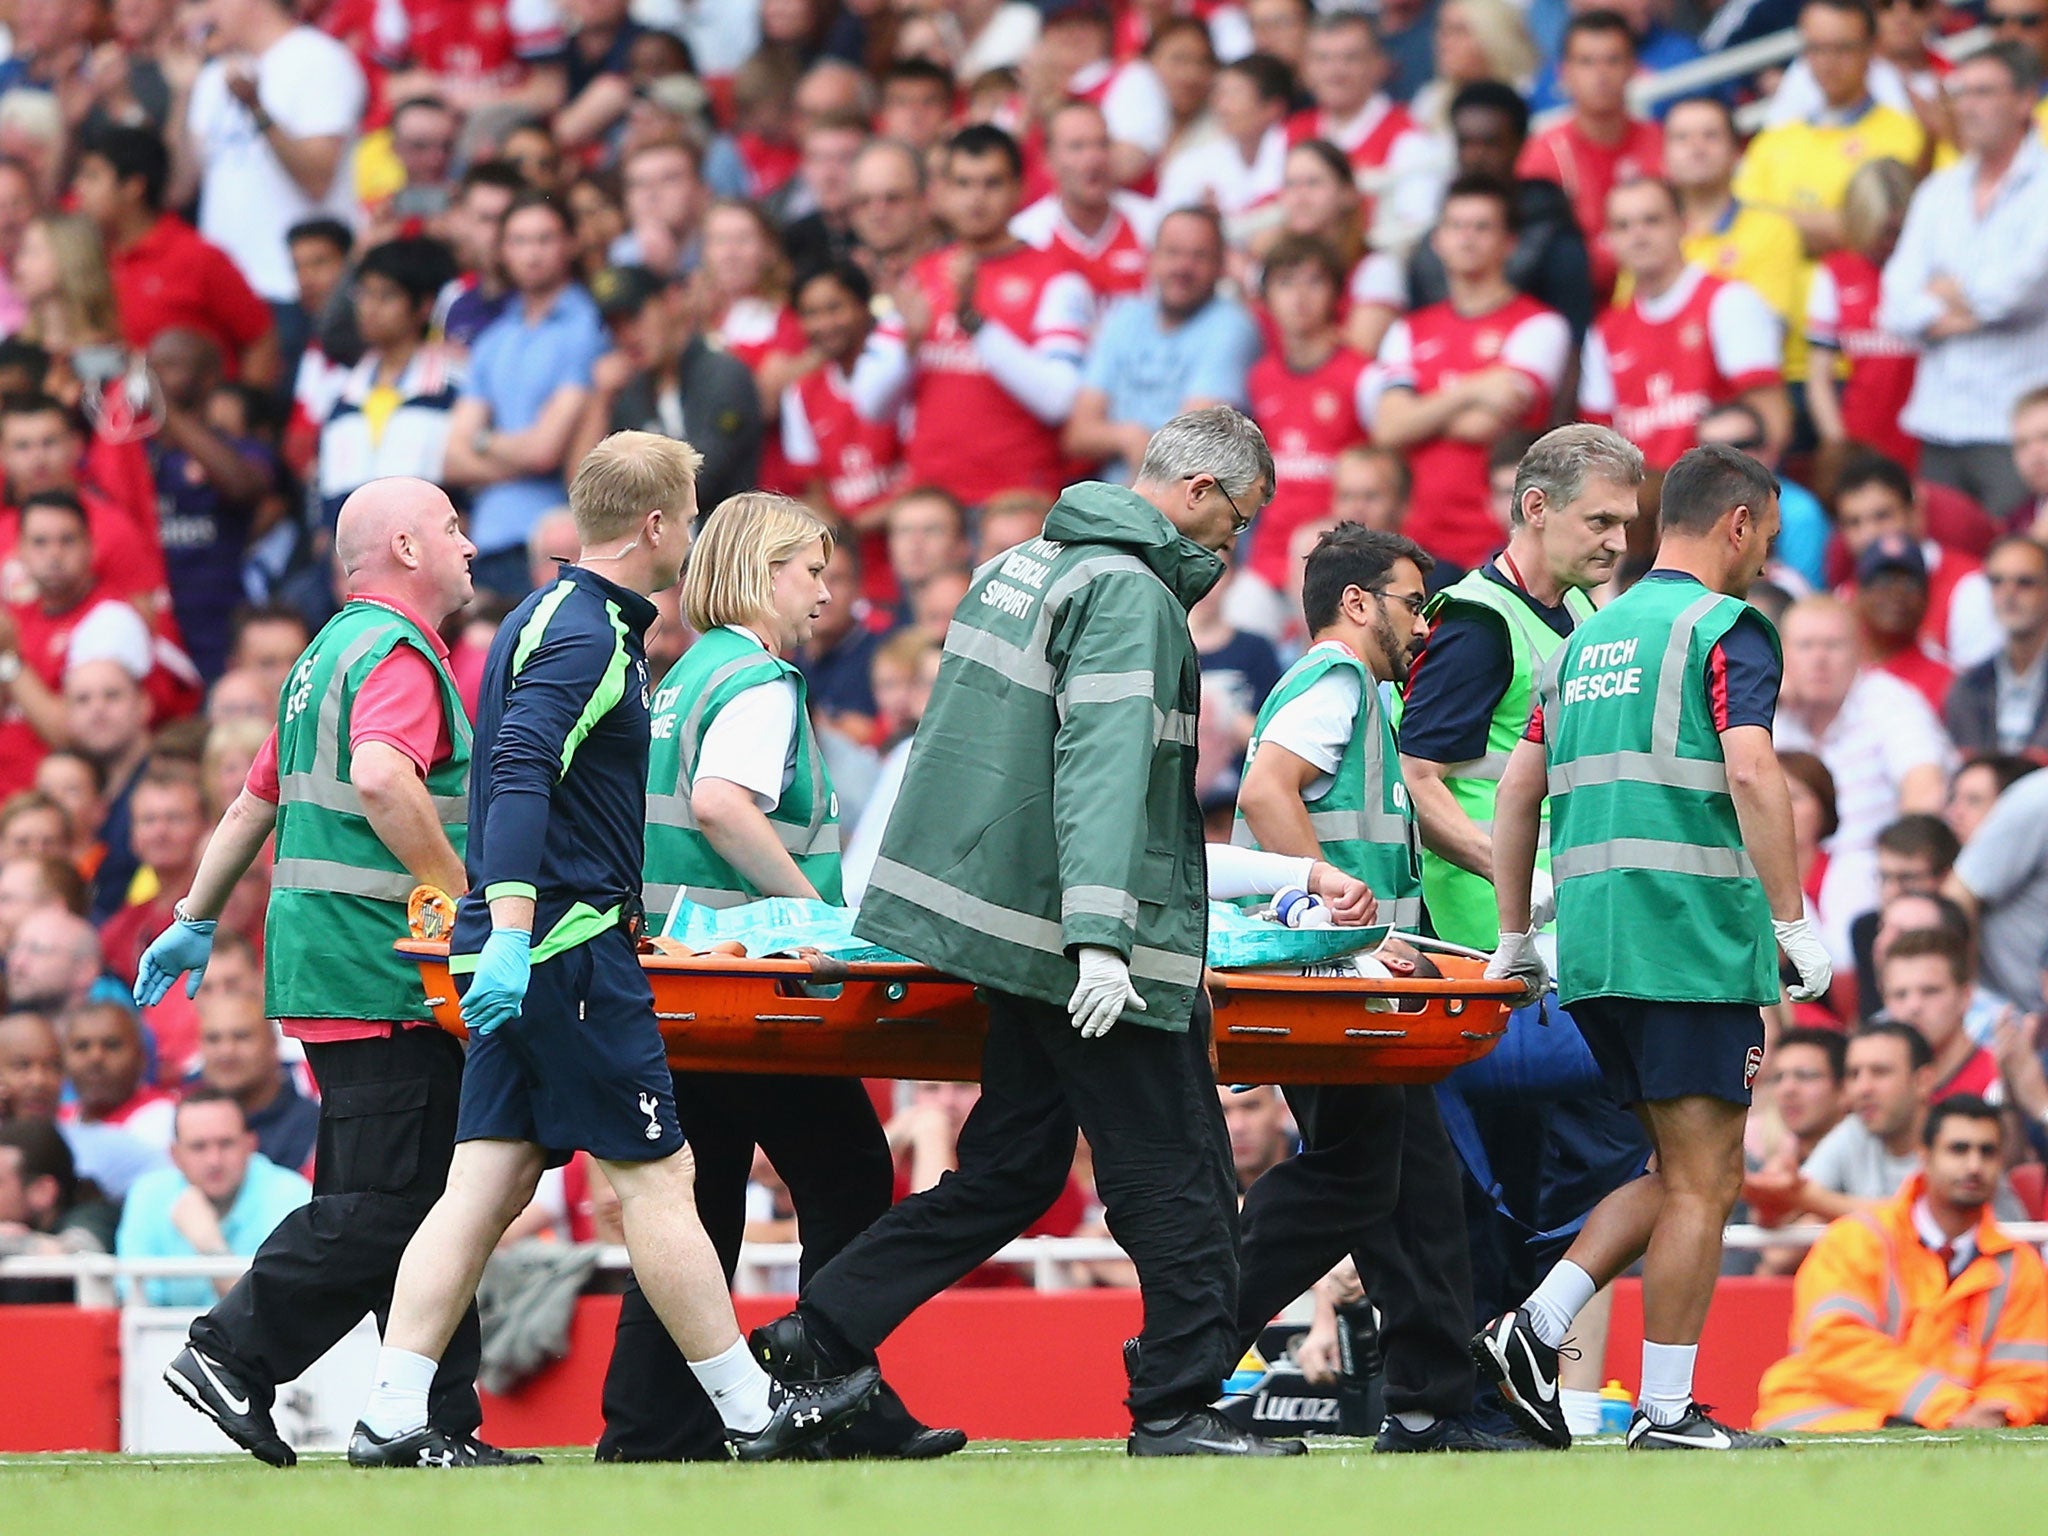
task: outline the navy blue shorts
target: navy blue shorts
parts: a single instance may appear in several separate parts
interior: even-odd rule
[[[517,1140],[542,1146],[554,1167],[581,1149],[602,1160],[626,1163],[660,1160],[684,1145],[651,990],[630,937],[617,928],[533,966],[521,1015],[491,1034],[471,1037],[463,1078],[456,1140]],[[457,978],[458,989],[466,991],[469,977]]]
[[[1762,1065],[1765,1033],[1760,1011],[1755,1005],[1645,1001],[1625,998],[1593,998],[1576,1000],[1569,1008],[1612,1093],[1621,1104],[1654,1103],[1689,1097],[1708,1097],[1744,1106],[1751,1104],[1753,1084]]]

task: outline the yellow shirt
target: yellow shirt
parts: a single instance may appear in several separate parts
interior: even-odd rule
[[[2048,97],[2044,97],[2037,106],[2034,116],[2040,127],[2042,139],[2048,140]]]
[[[1872,104],[1849,125],[1825,125],[1796,121],[1765,130],[1752,141],[1735,174],[1733,190],[1739,201],[1791,213],[1838,211],[1842,205],[1850,178],[1863,165],[1878,158],[1892,158],[1917,171],[1926,145],[1926,133],[1916,119],[1887,106]]]
[[[1738,201],[1721,228],[1687,236],[1682,245],[1686,259],[1718,277],[1740,280],[1758,292],[1785,327],[1784,373],[1789,382],[1803,379],[1807,350],[1803,324],[1809,273],[1800,232],[1788,217],[1772,209],[1745,205]]]

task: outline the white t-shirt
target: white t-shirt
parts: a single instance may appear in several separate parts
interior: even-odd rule
[[[1715,295],[1708,309],[1708,337],[1716,365],[1723,378],[1736,379],[1780,368],[1782,357],[1782,322],[1754,289],[1738,281],[1728,281]],[[1616,409],[1616,397],[1604,339],[1596,326],[1586,334],[1579,397],[1581,411],[1610,417]],[[1698,283],[1707,275],[1701,267],[1690,265],[1667,291],[1653,300],[1639,296],[1633,301],[1645,321],[1660,326],[1673,322],[1689,302]]]
[[[217,58],[203,67],[194,83],[187,111],[188,127],[202,166],[199,231],[229,254],[257,293],[272,303],[292,302],[298,291],[284,236],[294,224],[323,215],[353,225],[359,219],[346,150],[325,196],[312,199],[292,180],[251,114],[228,91],[229,68],[243,59]],[[363,73],[347,46],[312,28],[297,26],[255,60],[260,105],[289,137],[356,137],[368,97]]]
[[[1312,801],[1326,794],[1350,742],[1362,700],[1360,677],[1351,667],[1332,667],[1301,693],[1278,709],[1259,736],[1259,745],[1274,743],[1321,771],[1303,788],[1303,799]]]
[[[771,683],[749,688],[725,703],[702,738],[691,782],[693,786],[709,777],[735,783],[750,791],[763,814],[773,811],[794,777],[792,753],[796,730],[797,691],[793,680],[784,676]],[[736,626],[727,627],[764,650],[768,648],[749,630]]]

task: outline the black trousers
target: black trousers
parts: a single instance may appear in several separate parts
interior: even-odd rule
[[[760,1145],[789,1188],[803,1242],[800,1274],[805,1281],[889,1208],[893,1190],[893,1164],[871,1101],[858,1079],[680,1072],[672,1074],[678,1113],[695,1162],[695,1193],[699,1214],[730,1282],[738,1261],[745,1223],[745,1198],[754,1147]],[[600,1461],[726,1460],[723,1426],[713,1406],[635,1280],[629,1283],[622,1302],[602,1399],[605,1426],[595,1454]],[[899,1440],[914,1427],[894,1394],[884,1393],[850,1433]]]
[[[248,1273],[190,1331],[191,1343],[230,1366],[269,1402],[277,1384],[292,1381],[370,1313],[385,1327],[399,1262],[411,1237],[444,1189],[454,1145],[463,1061],[461,1042],[437,1027],[397,1029],[388,1038],[306,1044],[307,1058],[322,1095],[313,1200],[286,1217],[257,1250]],[[477,1310],[472,1303],[443,1355],[430,1392],[429,1419],[448,1433],[474,1433],[483,1420],[475,1385],[481,1350]]]
[[[1472,1404],[1477,1381],[1467,1349],[1471,1329],[1472,1277],[1461,1191],[1462,1175],[1428,1085],[1285,1087],[1284,1091],[1304,1139],[1304,1151],[1262,1174],[1246,1197],[1237,1336],[1240,1350],[1251,1343],[1276,1313],[1322,1278],[1347,1253],[1353,1257],[1368,1295],[1380,1312],[1386,1410],[1444,1416],[1464,1413]]]
[[[1208,1055],[1210,1020],[1206,999],[1198,996],[1192,1027],[1178,1034],[1125,1021],[1097,1040],[1083,1041],[1061,1007],[991,991],[981,1096],[965,1123],[958,1144],[958,1167],[935,1186],[896,1205],[804,1287],[802,1309],[856,1354],[870,1355],[918,1306],[967,1274],[1049,1209],[1070,1175],[1077,1128],[1088,1136],[1109,1229],[1138,1267],[1145,1323],[1127,1402],[1136,1419],[1171,1417],[1213,1401],[1234,1359],[1237,1276],[1234,1176]]]

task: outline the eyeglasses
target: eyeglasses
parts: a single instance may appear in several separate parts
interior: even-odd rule
[[[2048,21],[2048,9],[1999,13],[1986,11],[1985,23],[1993,28],[2010,27],[2025,29],[2037,28]]]
[[[1382,598],[1390,598],[1406,606],[1413,617],[1420,617],[1429,600],[1427,594],[1413,594],[1393,591],[1386,589],[1368,589],[1372,595]]]
[[[1233,519],[1232,536],[1242,535],[1250,526],[1252,519],[1241,512],[1234,499],[1218,477],[1213,474],[1207,475],[1216,490],[1221,493],[1231,508]],[[1182,477],[1187,481],[1192,481],[1209,472],[1202,472]]]
[[[2033,589],[2048,585],[2048,578],[2036,575],[2002,574],[1987,572],[1986,577],[1987,584],[1994,588],[2011,586],[2026,589]]]

